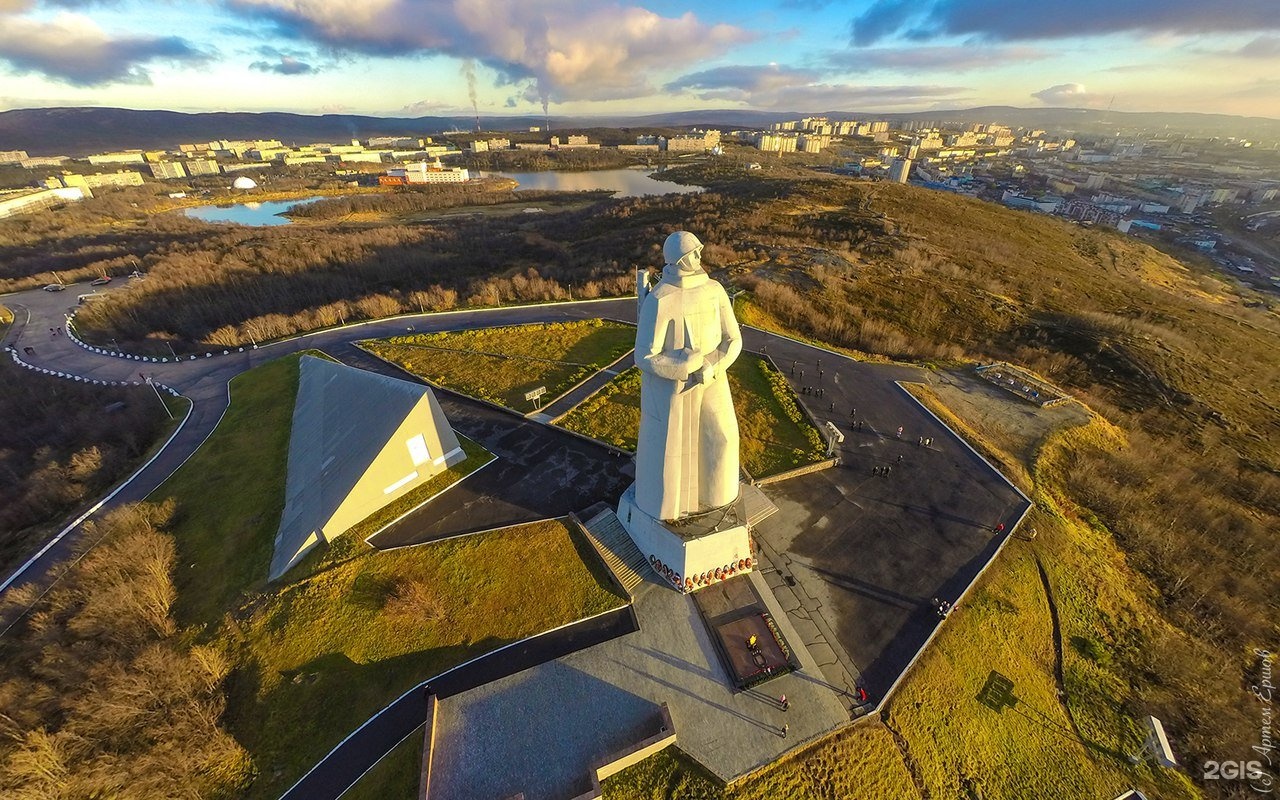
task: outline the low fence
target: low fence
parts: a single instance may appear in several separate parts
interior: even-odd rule
[[[820,471],[839,465],[840,460],[837,456],[809,464],[804,465],[765,477],[759,478],[754,481],[755,486],[763,486]]]
[[[993,364],[978,366],[975,370],[979,376],[1019,398],[1045,408],[1067,402],[1072,399],[1070,395],[1021,369],[1003,362],[998,362]]]
[[[157,392],[164,391],[175,397],[181,395],[179,391],[167,385],[151,379],[146,380],[118,381],[101,380],[37,366],[22,359],[15,347],[5,347],[14,363],[29,370],[43,374],[84,383],[107,386],[134,386],[151,385]]]

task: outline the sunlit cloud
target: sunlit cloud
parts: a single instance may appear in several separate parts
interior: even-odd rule
[[[1066,83],[1052,86],[1033,93],[1031,96],[1050,106],[1063,106],[1076,107],[1089,105],[1097,101],[1098,97],[1088,92],[1083,84],[1076,83]]]
[[[80,15],[64,13],[47,22],[21,17],[7,17],[0,24],[0,60],[16,73],[39,73],[55,81],[75,86],[91,87],[116,83],[133,84],[150,84],[150,74],[144,65],[155,62],[197,63],[206,61],[211,57],[179,37],[128,36],[114,37],[106,33],[91,20]]]
[[[438,54],[473,59],[490,67],[505,83],[525,86],[523,93],[545,103],[555,100],[601,100],[645,96],[656,91],[649,76],[654,70],[678,68],[724,52],[729,47],[755,38],[742,28],[724,24],[706,24],[691,12],[667,18],[643,8],[589,0],[472,0],[464,4],[439,0],[386,0],[352,5],[313,0],[230,0],[230,7],[242,14],[267,18],[284,34],[341,50],[372,55]]]
[[[872,86],[822,82],[817,71],[770,64],[753,66],[743,65],[721,67],[685,75],[667,84],[665,90],[673,92],[692,92],[699,100],[735,103],[760,108],[819,110],[873,106],[880,108],[917,104],[938,98],[956,96],[969,90],[962,87],[927,85],[900,85]]]
[[[1006,0],[878,0],[853,19],[851,34],[855,45],[867,46],[898,33],[917,40],[945,36],[975,35],[1000,41],[1066,38],[1127,32],[1154,34],[1192,34],[1280,30],[1280,15],[1275,0],[1221,0],[1212,3],[1201,0],[1079,0],[1069,3],[1010,2]]]

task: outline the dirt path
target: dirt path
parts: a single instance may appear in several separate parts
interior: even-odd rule
[[[917,791],[923,800],[932,800],[932,796],[927,787],[919,764],[911,753],[907,740],[890,725],[888,712],[884,711],[880,720],[890,734]]]

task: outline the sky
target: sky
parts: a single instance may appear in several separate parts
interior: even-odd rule
[[[403,116],[472,114],[626,115],[715,108],[805,112],[904,112],[996,105],[1077,107],[1131,111],[1198,111],[1280,118],[1280,0],[1070,0],[1048,3],[1025,0],[623,0],[0,0],[0,109],[90,105],[184,111],[275,111]]]

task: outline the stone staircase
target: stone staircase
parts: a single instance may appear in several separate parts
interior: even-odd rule
[[[644,576],[650,569],[645,556],[634,543],[613,510],[607,508],[583,524],[589,540],[629,595],[644,580]]]

